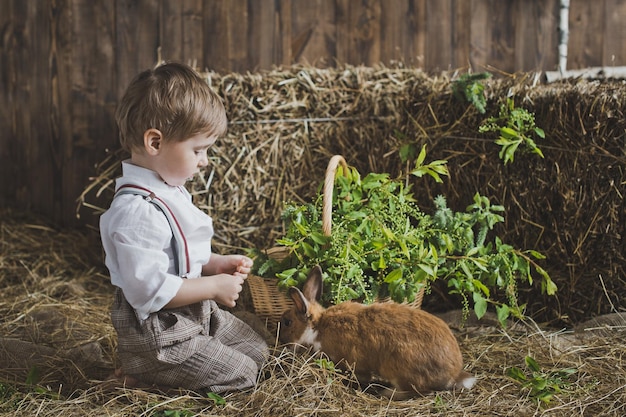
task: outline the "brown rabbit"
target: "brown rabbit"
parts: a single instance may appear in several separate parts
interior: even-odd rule
[[[352,302],[346,302],[324,309],[318,302],[322,292],[322,270],[318,265],[311,270],[302,291],[292,286],[288,292],[294,303],[294,307],[284,313],[281,319],[279,338],[282,343],[297,343],[325,353],[334,362],[340,365],[341,360],[353,367],[360,384],[369,382],[374,375],[390,383],[398,392],[392,395],[396,398],[404,398],[437,390],[468,389],[474,385],[475,378],[463,370],[463,361],[457,341],[446,323],[440,319],[422,310],[396,303],[377,303],[368,305]],[[383,394],[391,395],[392,391],[388,390]]]

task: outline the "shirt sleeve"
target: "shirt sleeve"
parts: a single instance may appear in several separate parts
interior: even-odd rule
[[[101,236],[105,253],[105,262],[111,276],[111,282],[122,289],[125,297],[141,319],[147,318],[150,313],[160,310],[171,301],[182,285],[182,278],[175,274],[174,256],[172,250],[172,234],[169,223],[162,212],[139,196],[131,195],[124,195],[116,197],[110,209],[102,215],[100,223]]]

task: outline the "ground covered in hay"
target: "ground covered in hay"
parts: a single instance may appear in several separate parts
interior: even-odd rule
[[[0,312],[2,316],[0,356],[0,416],[74,416],[97,415],[120,416],[421,416],[433,415],[470,416],[496,415],[501,416],[621,416],[626,414],[626,320],[618,313],[580,324],[574,329],[558,329],[537,324],[530,320],[526,323],[513,323],[504,330],[488,318],[478,323],[471,320],[460,329],[457,312],[449,312],[445,316],[458,337],[468,370],[478,377],[475,389],[466,392],[430,394],[413,400],[395,401],[354,390],[352,374],[336,372],[318,356],[303,355],[281,346],[276,346],[260,377],[258,387],[251,391],[210,398],[202,393],[176,392],[164,393],[110,386],[104,381],[115,365],[115,336],[107,315],[113,295],[101,259],[99,240],[93,232],[57,230],[36,217],[4,209],[0,213]],[[523,386],[509,374],[515,367],[530,380],[529,386]],[[525,362],[527,357],[533,358],[539,367],[532,372]],[[546,404],[537,399],[543,394],[554,394]]]

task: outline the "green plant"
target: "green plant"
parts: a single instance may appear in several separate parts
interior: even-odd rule
[[[336,367],[334,362],[330,360],[326,357],[322,357],[314,360],[315,365],[320,369],[324,371],[324,375],[326,376],[326,384],[332,384],[335,380],[338,375],[342,374],[342,370],[340,368]]]
[[[518,306],[516,294],[519,279],[533,283],[532,269],[543,277],[542,288],[551,295],[557,289],[548,274],[532,260],[543,258],[538,252],[518,250],[496,238],[491,243],[486,236],[494,225],[503,220],[501,206],[491,205],[487,198],[476,194],[473,203],[463,212],[456,213],[448,208],[444,196],[435,198],[435,214],[429,215],[421,210],[412,194],[408,177],[392,179],[387,173],[371,173],[362,178],[355,168],[349,168],[347,173],[340,172],[335,181],[332,203],[332,233],[327,237],[322,231],[323,196],[319,194],[310,204],[287,203],[283,215],[287,232],[275,243],[288,249],[290,255],[282,262],[256,253],[254,272],[262,276],[276,276],[279,288],[302,285],[311,267],[319,263],[324,272],[323,303],[334,304],[348,300],[357,300],[367,303],[388,297],[398,302],[413,301],[421,289],[437,279],[445,280],[451,292],[461,295],[465,312],[469,311],[471,299],[478,317],[483,317],[489,303],[496,306],[498,316],[503,324],[510,314],[522,317],[523,306]],[[408,174],[419,178],[428,175],[439,181],[447,172],[445,160],[424,164],[426,153],[423,147],[414,166]],[[500,301],[498,291],[507,298]]]
[[[47,397],[53,399],[60,399],[61,397],[59,393],[53,391],[48,387],[41,386],[39,383],[41,378],[40,377],[40,372],[39,368],[34,364],[29,370],[25,381],[32,391],[33,392]]]
[[[507,98],[507,102],[501,105],[498,116],[494,116],[490,117],[483,122],[479,128],[479,132],[483,133],[488,132],[496,132],[499,136],[495,143],[501,146],[499,157],[504,161],[505,165],[509,162],[513,162],[515,153],[520,146],[525,150],[537,154],[543,158],[544,156],[542,152],[533,139],[534,136],[544,139],[546,134],[542,129],[536,126],[534,114],[523,108],[515,107],[513,98]]]
[[[319,359],[315,359],[314,362],[319,368],[332,372],[341,372],[341,370],[337,369],[335,366],[334,362],[325,357],[323,357]]]
[[[486,98],[484,92],[484,85],[482,81],[491,77],[491,73],[486,72],[480,73],[468,73],[462,74],[459,78],[452,82],[452,90],[456,98],[460,100],[465,100],[471,104],[483,115],[486,111]]]
[[[549,403],[555,394],[561,393],[570,384],[568,380],[570,376],[576,373],[577,369],[573,368],[569,368],[553,371],[542,371],[536,360],[529,356],[526,356],[525,361],[526,366],[530,372],[526,373],[517,367],[512,367],[507,370],[507,375],[521,385],[523,389],[528,389],[531,397],[545,404]]]
[[[216,406],[222,406],[226,404],[226,400],[220,395],[216,393],[210,392],[208,392],[207,395],[208,398],[213,401]]]
[[[18,393],[16,387],[5,382],[0,382],[0,411],[12,411],[16,410],[19,406],[20,400],[17,395]]]

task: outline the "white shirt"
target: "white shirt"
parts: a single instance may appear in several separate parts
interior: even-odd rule
[[[150,313],[161,310],[176,294],[182,284],[182,278],[178,275],[172,245],[172,231],[166,217],[158,208],[138,195],[123,194],[115,197],[109,209],[100,217],[100,232],[105,254],[105,263],[110,273],[112,284],[121,288],[126,299],[136,311],[140,319],[146,319]],[[190,268],[188,279],[196,278],[201,275],[202,266],[208,262],[211,254],[211,241],[214,232],[211,218],[192,203],[191,196],[185,188],[167,185],[154,171],[134,165],[129,161],[123,161],[122,166],[122,176],[116,180],[116,189],[125,184],[132,184],[147,188],[166,203],[179,223],[188,245]]]

